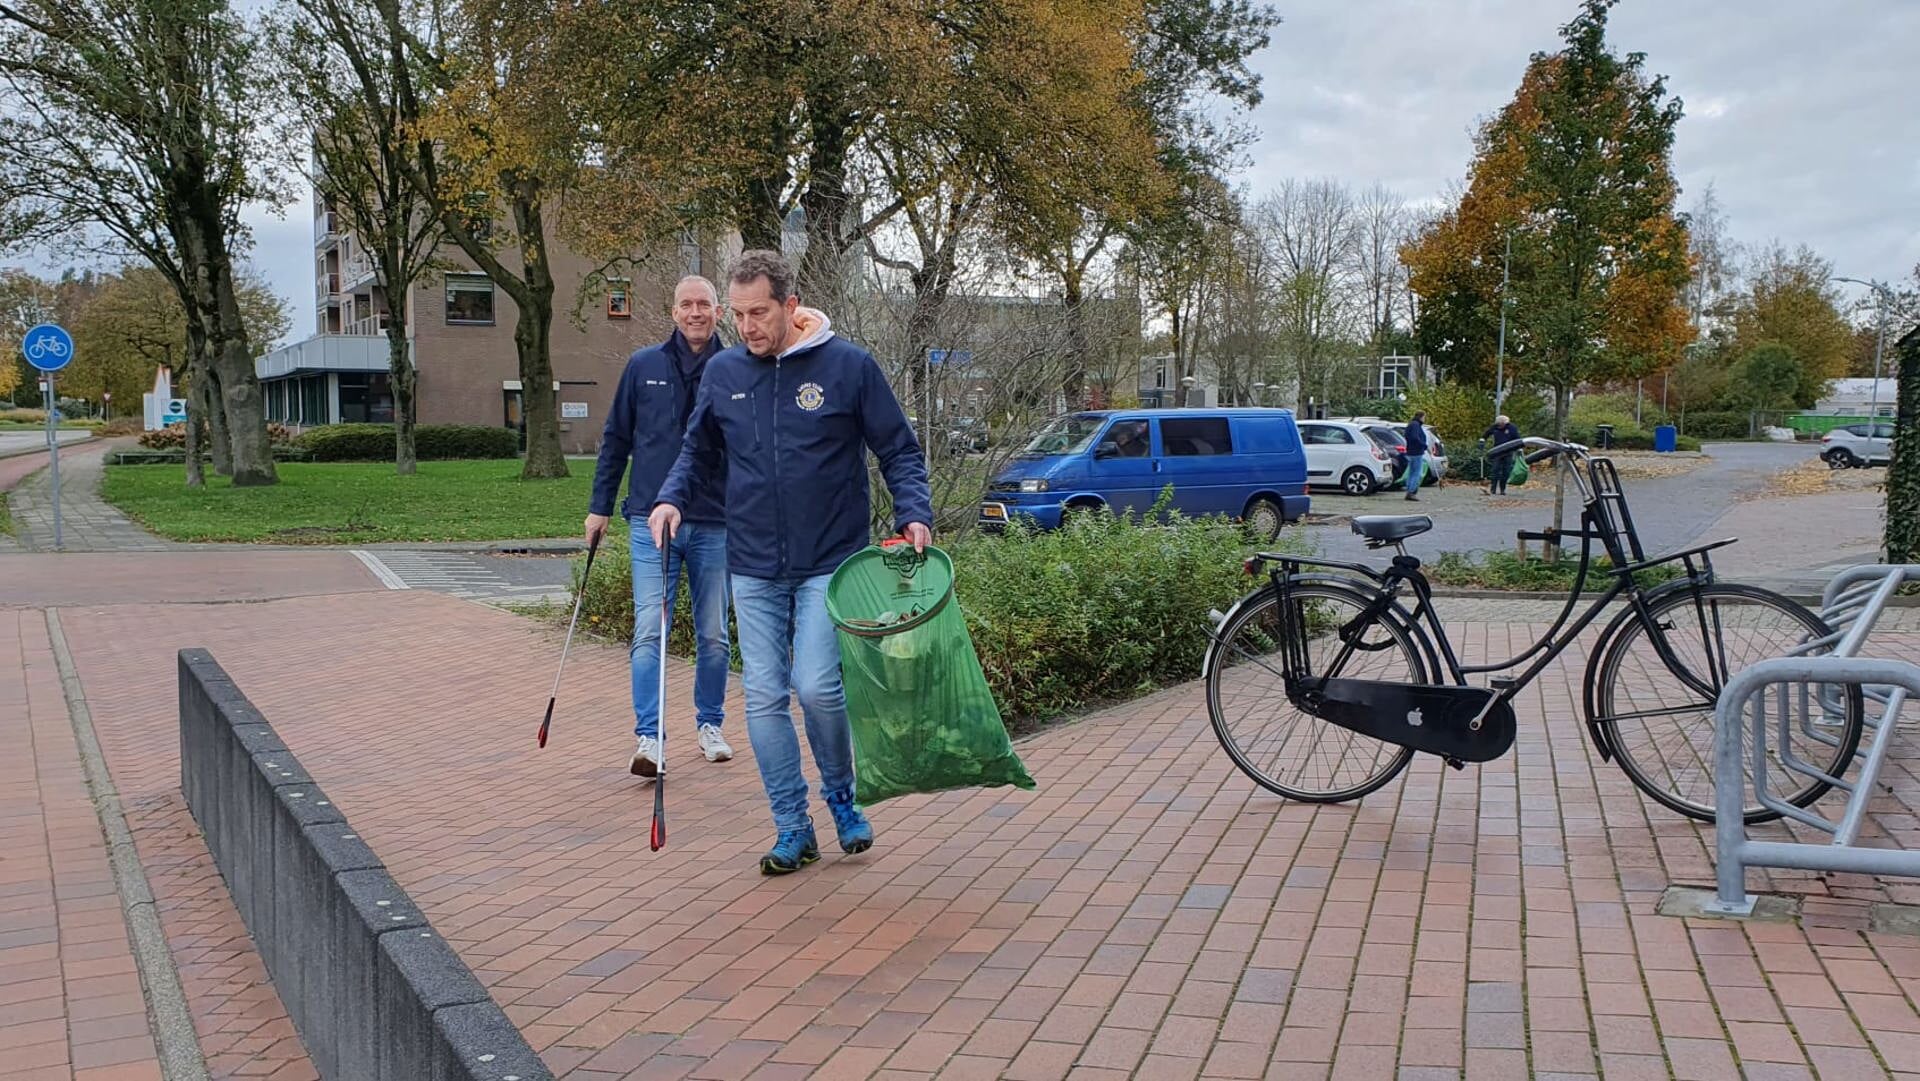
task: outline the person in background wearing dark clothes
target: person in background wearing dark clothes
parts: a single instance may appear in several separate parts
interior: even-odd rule
[[[1491,495],[1505,494],[1513,462],[1513,451],[1488,458],[1487,468],[1488,490]],[[1489,448],[1520,439],[1522,434],[1506,415],[1499,415],[1483,435]]]
[[[851,729],[841,680],[838,638],[826,607],[827,583],[841,563],[870,544],[871,531],[867,454],[873,453],[893,499],[895,528],[921,553],[931,541],[932,508],[924,452],[882,370],[868,351],[834,333],[826,314],[799,304],[792,266],[775,251],[745,251],[729,269],[727,302],[742,342],[711,360],[680,452],[648,521],[658,543],[673,537],[691,507],[695,478],[725,462],[728,557],[741,650],[748,733],[774,820],[777,840],[759,863],[763,874],[789,874],[820,858],[790,703],[797,696],[820,782],[843,851],[851,855],[872,847],[875,830],[854,802]]]
[[[604,536],[630,455],[632,468],[628,497],[621,511],[630,523],[629,543],[635,623],[630,666],[637,746],[628,764],[631,774],[651,778],[659,772],[659,614],[662,602],[661,552],[645,522],[678,455],[707,364],[720,350],[715,334],[718,300],[714,285],[702,276],[687,276],[674,289],[672,317],[677,329],[665,343],[636,351],[626,364],[604,429],[585,531],[590,546]],[[687,569],[696,645],[694,696],[697,743],[709,762],[731,759],[733,751],[721,734],[730,661],[723,462],[696,475],[686,487],[684,524],[666,547],[667,604],[671,606],[683,564]]]
[[[1415,412],[1407,425],[1405,436],[1406,476],[1406,500],[1417,501],[1419,488],[1425,469],[1425,456],[1428,450],[1428,440],[1424,425],[1424,411]]]

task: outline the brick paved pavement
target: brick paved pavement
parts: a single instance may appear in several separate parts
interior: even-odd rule
[[[558,632],[422,591],[397,591],[224,606],[120,606],[63,613],[95,718],[176,945],[234,950],[232,914],[178,805],[171,695],[160,689],[180,645],[207,645],[265,711],[556,1070],[570,1077],[1288,1077],[1883,1077],[1920,1069],[1920,939],[1864,933],[1867,901],[1916,899],[1912,885],[1787,873],[1755,876],[1753,885],[1807,896],[1804,924],[1725,924],[1652,915],[1668,883],[1711,881],[1706,832],[1649,805],[1587,749],[1574,714],[1581,656],[1569,656],[1522,699],[1523,733],[1513,756],[1457,774],[1424,761],[1363,804],[1313,808],[1259,795],[1218,752],[1191,684],[1052,730],[1021,744],[1041,788],[910,797],[874,808],[880,846],[779,880],[758,877],[752,863],[771,836],[746,740],[733,764],[698,761],[684,705],[672,712],[671,846],[647,852],[648,791],[623,771],[629,737],[624,649],[576,643],[549,748],[535,752],[532,736],[559,651]],[[237,962],[187,981],[203,1029],[235,1011],[270,1029],[271,995]],[[1916,843],[1920,742],[1904,734],[1870,833]],[[1538,627],[1470,622],[1456,632],[1470,656],[1508,651]],[[1920,657],[1920,636],[1889,634],[1880,650]],[[687,702],[687,670],[674,666],[672,694]],[[203,996],[238,987],[222,1006],[203,1007]],[[184,907],[197,897],[211,931]]]
[[[107,450],[131,442],[125,439],[93,440],[77,448],[62,450],[60,458],[61,484],[61,549],[70,552],[131,551],[162,551],[180,546],[148,532],[98,496]],[[19,545],[30,551],[54,551],[54,532],[51,470],[41,470],[29,476],[14,488],[9,499]]]
[[[8,749],[0,759],[0,1073],[12,1081],[158,1081],[161,1075],[140,982],[98,819],[89,798],[42,612],[0,612],[0,745]]]

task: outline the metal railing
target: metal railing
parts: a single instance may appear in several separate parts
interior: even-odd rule
[[[1721,693],[1715,711],[1716,896],[1701,911],[1724,916],[1752,915],[1756,899],[1745,892],[1745,871],[1750,866],[1920,877],[1920,852],[1854,846],[1908,697],[1920,695],[1920,664],[1857,655],[1890,599],[1907,581],[1920,580],[1920,564],[1856,566],[1835,577],[1823,593],[1822,615],[1834,633],[1798,648],[1798,654],[1829,646],[1828,655],[1784,657],[1757,662],[1731,679]],[[1789,695],[1815,693],[1824,711],[1845,710],[1844,688],[1860,687],[1863,700],[1883,707],[1877,717],[1862,718],[1871,736],[1853,780],[1826,775],[1794,753]],[[1790,804],[1769,791],[1766,779],[1774,762],[1786,770],[1824,781],[1848,796],[1837,821]],[[1758,841],[1747,838],[1744,814],[1746,785],[1750,775],[1759,804],[1789,819],[1832,836],[1828,843]],[[1801,734],[1828,742],[1833,737],[1809,729],[1803,720]],[[1777,729],[1778,746],[1769,747],[1770,731]],[[1776,705],[1772,725],[1768,713],[1770,699]]]

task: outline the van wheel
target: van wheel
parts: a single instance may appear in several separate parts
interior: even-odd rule
[[[1259,543],[1268,543],[1277,538],[1283,523],[1281,507],[1271,499],[1259,496],[1249,503],[1243,515],[1243,522],[1250,537]]]
[[[1065,505],[1062,509],[1061,525],[1064,529],[1079,517],[1091,515],[1099,510],[1099,504],[1088,502],[1077,502]]]
[[[1342,475],[1341,486],[1348,495],[1363,496],[1372,494],[1378,487],[1377,480],[1371,471],[1361,467],[1352,467]]]

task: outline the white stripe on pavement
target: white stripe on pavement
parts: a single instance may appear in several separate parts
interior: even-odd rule
[[[358,559],[390,590],[399,590],[410,589],[409,585],[390,569],[377,557],[367,550],[352,550],[352,554]]]

